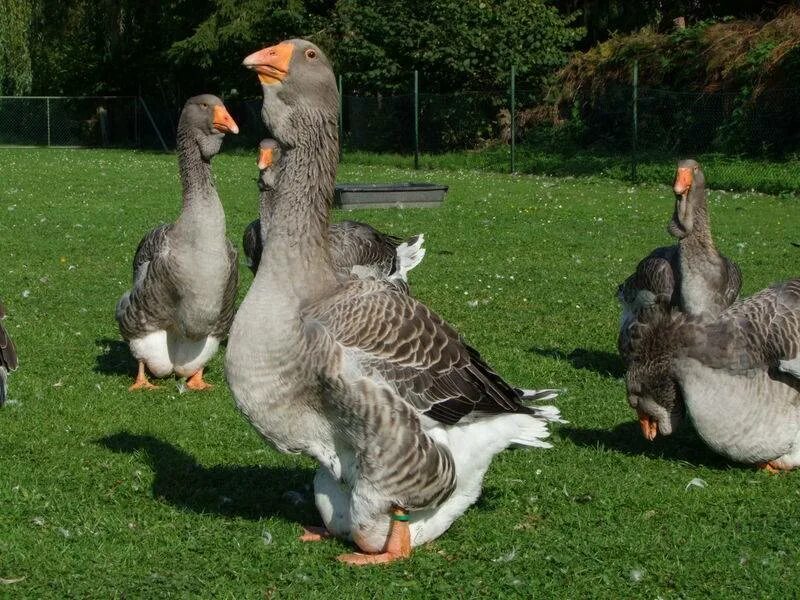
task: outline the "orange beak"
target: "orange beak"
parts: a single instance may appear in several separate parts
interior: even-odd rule
[[[693,172],[691,168],[679,168],[678,167],[674,184],[674,192],[678,195],[685,196],[689,191],[693,183]]]
[[[260,148],[259,152],[258,165],[259,170],[262,170],[271,167],[273,163],[273,148]]]
[[[294,49],[293,43],[283,42],[277,45],[268,47],[247,56],[242,63],[245,67],[249,68],[257,72],[259,79],[263,84],[268,85],[279,83],[288,75],[289,65]]]
[[[219,133],[227,133],[238,134],[239,128],[225,107],[221,105],[214,106],[213,121],[213,126]]]
[[[648,441],[653,441],[657,435],[657,422],[644,412],[638,409],[637,412],[641,429],[644,436]]]

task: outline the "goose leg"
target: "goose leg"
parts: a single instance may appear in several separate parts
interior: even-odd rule
[[[158,387],[148,381],[145,371],[145,364],[143,361],[139,361],[138,366],[138,371],[137,376],[134,382],[128,389],[132,391],[140,389],[157,389]]]
[[[787,468],[784,465],[778,461],[773,460],[768,462],[760,463],[756,467],[770,474],[774,475],[793,469]]]
[[[213,386],[203,380],[203,368],[201,368],[186,380],[186,388],[196,391],[208,390],[213,388]]]
[[[303,526],[303,534],[298,539],[304,542],[313,542],[320,541],[331,538],[332,534],[325,527],[309,526]]]
[[[399,508],[394,508],[392,514],[392,521],[388,539],[382,553],[374,554],[351,553],[338,556],[338,560],[344,563],[356,566],[360,566],[372,564],[383,564],[411,557],[411,539],[407,511]]]

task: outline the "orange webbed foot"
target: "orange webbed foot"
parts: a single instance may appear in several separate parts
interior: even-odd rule
[[[757,465],[757,468],[766,472],[772,475],[776,475],[782,472],[785,472],[791,470],[784,467],[776,461],[768,461]]]
[[[214,386],[208,383],[203,380],[203,369],[200,369],[190,377],[186,380],[186,387],[191,390],[195,391],[199,391],[210,390]]]
[[[132,391],[143,389],[149,390],[154,389],[158,389],[159,386],[153,384],[148,381],[145,371],[145,363],[140,361],[136,378],[134,382],[127,390]]]
[[[325,527],[307,526],[303,526],[303,534],[300,535],[298,539],[303,542],[315,542],[325,540],[331,538],[332,534]]]

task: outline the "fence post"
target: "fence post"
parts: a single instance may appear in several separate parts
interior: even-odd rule
[[[51,145],[51,126],[50,103],[50,99],[48,96],[46,99],[46,110],[47,132],[47,146],[50,147]]]
[[[633,76],[632,99],[632,150],[631,177],[632,183],[636,184],[637,177],[638,124],[638,58],[633,62]]]
[[[418,71],[415,68],[413,78],[413,115],[414,137],[414,168],[415,170],[419,169],[419,88]]]
[[[339,146],[340,158],[341,158],[343,142],[343,101],[343,78],[341,74],[339,74],[338,79],[339,102],[338,113],[338,124]]]
[[[516,172],[515,160],[516,146],[516,119],[515,96],[515,84],[516,74],[515,65],[512,65],[511,70],[511,90],[510,107],[511,129],[511,172],[512,174]]]
[[[168,152],[169,150],[160,131],[157,126],[143,98],[144,97],[139,96],[139,100],[150,122],[158,137],[164,151]]]

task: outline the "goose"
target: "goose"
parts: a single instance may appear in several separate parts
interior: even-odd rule
[[[264,96],[261,116],[281,148],[280,174],[272,208],[260,218],[266,235],[260,268],[234,319],[226,352],[225,371],[236,405],[257,431],[279,451],[306,453],[320,463],[314,480],[315,500],[325,526],[322,530],[307,530],[300,539],[312,542],[330,535],[353,541],[361,551],[339,556],[339,560],[352,565],[383,563],[408,557],[414,547],[440,536],[479,496],[483,477],[495,455],[511,445],[548,447],[548,423],[561,420],[559,411],[552,406],[530,407],[441,317],[385,279],[339,279],[331,259],[329,236],[330,208],[338,159],[337,87],[329,61],[316,45],[296,38],[251,54],[242,63],[258,73]],[[540,391],[539,398],[552,397],[556,392]]]
[[[634,273],[618,287],[618,298],[623,308],[618,339],[618,350],[627,367],[636,355],[640,360],[647,355],[635,347],[635,340],[642,336],[631,336],[632,327],[643,314],[654,310],[670,312],[676,309],[691,315],[718,315],[735,301],[741,289],[742,279],[739,267],[716,249],[711,232],[708,211],[705,177],[700,166],[695,160],[688,159],[678,162],[673,188],[676,198],[674,213],[668,227],[670,234],[679,240],[677,245],[657,248],[639,262]],[[666,381],[662,383],[661,403],[638,405],[628,393],[629,404],[637,411],[641,428],[645,437],[652,441],[658,433],[669,435],[681,423],[683,416],[683,403],[673,383]]]
[[[6,316],[6,310],[4,304],[0,301],[0,408],[5,404],[7,397],[7,381],[8,373],[12,372],[18,368],[18,359],[15,346],[2,323]]]
[[[203,378],[203,369],[228,331],[232,322],[238,281],[237,252],[226,236],[224,212],[213,181],[210,162],[219,150],[225,133],[238,133],[238,127],[219,98],[206,94],[190,98],[184,106],[179,122],[177,136],[179,170],[183,191],[183,206],[177,221],[152,229],[138,245],[133,262],[133,286],[120,299],[115,310],[120,331],[138,362],[138,373],[130,390],[155,388],[147,379],[145,367],[156,377],[165,377],[171,373],[187,378],[186,387],[193,390],[203,390],[211,387]]]
[[[407,284],[407,273],[421,262],[425,254],[423,234],[418,234],[404,241],[395,236],[382,233],[366,223],[350,220],[330,224],[328,235],[333,268],[344,276],[354,275],[360,277],[389,278]],[[274,140],[267,139],[260,142],[259,167],[260,171],[259,186],[261,193],[261,204],[269,204],[275,191],[280,149]],[[243,236],[243,247],[247,264],[255,276],[258,269],[263,248],[260,219],[256,219],[246,226]]]
[[[664,380],[671,378],[679,389],[689,415],[700,437],[716,452],[736,462],[758,465],[771,471],[792,469],[800,466],[800,278],[769,287],[749,298],[737,302],[716,317],[664,311],[654,313],[651,320],[634,326],[634,335],[641,337],[638,347],[648,347],[649,361],[633,361],[628,380],[629,391],[637,401],[660,402],[660,389]]]

